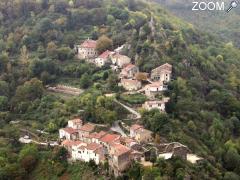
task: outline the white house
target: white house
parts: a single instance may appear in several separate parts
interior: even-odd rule
[[[90,144],[73,147],[72,152],[72,159],[75,160],[81,160],[79,161],[90,162],[88,161],[93,160],[97,165],[105,160],[104,150],[102,145],[95,143],[90,143]]]

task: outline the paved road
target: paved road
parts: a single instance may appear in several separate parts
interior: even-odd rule
[[[127,137],[127,135],[122,129],[119,125],[119,123],[122,121],[120,120],[116,121],[115,121],[110,129],[115,132],[119,133],[120,134],[124,137]]]
[[[121,124],[122,120],[118,120],[114,122],[111,128],[112,131],[117,132],[123,136],[124,137],[128,136],[127,135],[119,125],[120,122]],[[141,114],[136,111],[132,108],[127,106],[120,102],[115,99],[114,101],[126,109],[130,112],[135,115],[134,121],[135,119],[139,119],[141,118]]]
[[[114,101],[123,107],[136,116],[134,119],[140,119],[141,118],[141,114],[139,113],[135,110],[134,109],[123,104],[117,100],[115,99]]]

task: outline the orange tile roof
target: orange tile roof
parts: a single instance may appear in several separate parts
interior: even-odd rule
[[[86,124],[85,124],[78,130],[82,131],[91,132],[95,129],[95,125],[88,123]]]
[[[98,41],[91,40],[87,39],[89,40],[85,40],[80,46],[83,48],[94,48],[95,50],[97,42]]]
[[[66,127],[68,128],[64,128],[60,129],[63,130],[68,133],[71,134],[77,133],[78,131],[77,130],[70,127]]]
[[[143,128],[143,126],[138,124],[135,124],[131,126],[130,129],[132,130],[136,130],[142,128]]]
[[[98,132],[100,133],[95,132],[90,134],[89,137],[92,138],[99,139],[104,136],[107,132],[103,131]]]
[[[131,69],[136,67],[136,66],[132,64],[129,64],[125,66],[123,70],[126,71],[132,70]]]
[[[104,52],[100,55],[99,54],[99,58],[103,58],[104,59],[108,58],[110,55],[114,53],[114,52],[107,50]]]
[[[62,143],[63,146],[76,146],[82,143],[81,141],[76,141],[68,140],[64,140]]]
[[[159,87],[163,85],[163,83],[161,82],[154,82],[152,83],[147,85],[147,86],[152,87]]]
[[[129,152],[131,151],[131,149],[121,144],[118,144],[115,143],[111,144],[111,146],[112,150],[113,148],[114,154],[115,156],[119,156]]]
[[[102,145],[95,143],[91,143],[87,145],[86,148],[86,149],[95,151],[96,150],[102,147]]]
[[[121,137],[120,135],[112,134],[107,134],[103,136],[100,140],[101,141],[107,143],[111,143],[115,141]]]

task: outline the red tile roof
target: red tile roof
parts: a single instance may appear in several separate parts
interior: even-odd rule
[[[114,53],[114,52],[107,50],[104,52],[100,55],[99,54],[99,58],[107,59],[110,55]]]
[[[119,156],[129,152],[131,151],[131,149],[121,144],[118,144],[115,143],[111,144],[111,146],[112,150],[113,148],[114,154],[115,156]]]
[[[97,42],[98,41],[91,40],[87,39],[89,40],[85,40],[80,46],[80,47],[85,48],[94,48],[95,50]]]
[[[111,143],[117,140],[121,137],[120,135],[112,134],[107,134],[103,136],[100,140],[101,141],[107,143]]]
[[[63,130],[68,133],[71,134],[79,132],[77,130],[70,127],[65,128],[61,129],[62,130]]]
[[[95,126],[95,125],[88,123],[86,124],[85,124],[78,130],[82,131],[91,132],[94,130]]]

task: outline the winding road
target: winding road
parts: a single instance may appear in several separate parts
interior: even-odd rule
[[[124,120],[118,120],[114,122],[111,128],[111,130],[120,134],[124,137],[127,137],[127,135],[120,126],[119,123],[120,123]],[[115,102],[120,105],[126,109],[131,113],[135,115],[134,119],[132,120],[136,120],[141,118],[141,114],[137,112],[137,111],[132,108],[127,106],[115,99],[114,98],[114,102]]]

